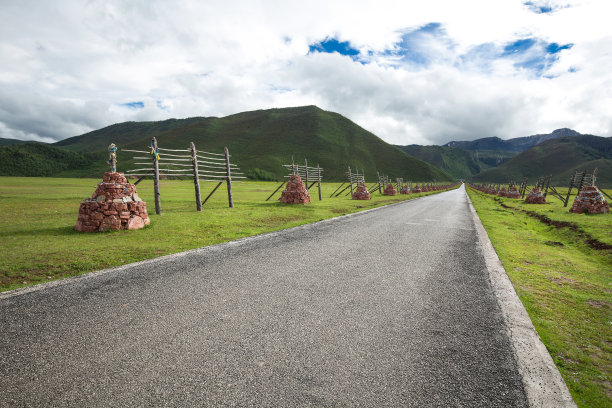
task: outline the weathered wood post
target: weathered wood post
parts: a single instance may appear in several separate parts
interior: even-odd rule
[[[320,202],[322,200],[321,181],[321,170],[319,164],[317,164],[317,170],[318,188],[318,192]]]
[[[158,147],[156,138],[154,137],[151,142],[152,151],[151,154],[153,155],[154,177],[154,191],[155,209],[157,215],[161,215],[161,202],[160,197],[159,174],[158,151]]]
[[[202,209],[201,197],[200,190],[198,170],[197,157],[195,146],[193,142],[190,142],[191,158],[192,158],[193,170],[194,179],[195,195],[197,211],[201,211]]]
[[[353,182],[352,178],[351,169],[349,165],[348,168],[348,177],[350,185],[350,188],[351,198],[353,194]]]
[[[309,178],[308,167],[307,160],[305,157],[305,178],[306,182],[305,185],[307,190],[308,190],[309,182]]]
[[[228,148],[224,146],[224,150],[226,162],[226,171],[227,173],[226,178],[228,195],[229,207],[233,209],[233,199],[231,181],[231,177],[230,162]]]

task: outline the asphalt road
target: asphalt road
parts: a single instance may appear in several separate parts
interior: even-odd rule
[[[499,407],[528,406],[500,309],[495,299],[464,190],[460,189],[351,216],[126,267],[70,281],[64,284],[0,299],[0,406],[320,406]]]

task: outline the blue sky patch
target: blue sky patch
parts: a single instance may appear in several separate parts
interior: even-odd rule
[[[506,56],[510,55],[523,53],[530,49],[530,48],[536,44],[536,40],[531,38],[524,39],[518,40],[505,46],[503,51],[502,56]]]
[[[547,3],[539,3],[532,1],[528,1],[523,3],[525,5],[532,11],[539,14],[544,14],[553,12],[553,8]]]
[[[555,54],[563,50],[572,48],[573,47],[573,43],[566,44],[562,46],[556,43],[550,43],[546,48],[547,52],[550,54]]]
[[[143,109],[144,107],[144,103],[141,101],[134,101],[136,102],[131,102],[122,104],[122,106],[124,106],[131,109]]]
[[[499,57],[515,60],[514,67],[530,71],[536,76],[543,76],[546,70],[552,66],[560,57],[559,52],[569,49],[573,47],[572,43],[561,45],[557,43],[549,43],[533,38],[528,38],[515,41],[504,46],[503,51]]]
[[[326,39],[317,43],[309,45],[309,54],[317,52],[326,53],[338,53],[341,55],[348,56],[355,60],[359,54],[359,50],[352,47],[349,42],[340,42],[334,38],[326,38]]]

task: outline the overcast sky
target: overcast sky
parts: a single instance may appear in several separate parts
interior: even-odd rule
[[[340,113],[392,144],[435,144],[493,136],[509,138],[549,132],[562,127],[603,136],[612,136],[612,0],[556,1],[491,0],[305,1],[210,1],[170,1],[0,0],[0,137],[53,142],[119,122],[207,116],[223,116],[248,110],[311,105]]]

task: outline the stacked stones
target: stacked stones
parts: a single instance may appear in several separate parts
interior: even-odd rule
[[[601,193],[596,186],[585,186],[575,199],[573,204],[569,211],[573,213],[582,213],[586,212],[590,214],[601,213],[609,213],[609,205]]]
[[[412,193],[421,193],[422,191],[418,184],[414,186],[412,190]]]
[[[525,202],[531,204],[545,204],[546,200],[542,192],[541,192],[537,187],[532,189],[525,199]]]
[[[352,195],[352,199],[361,200],[370,200],[371,198],[370,194],[364,182],[360,183],[359,183],[355,191],[354,191]]]
[[[507,194],[507,197],[510,198],[518,199],[521,197],[520,192],[519,192],[517,187],[516,186],[512,186],[511,188],[510,186],[510,190]]]
[[[505,187],[500,187],[502,188],[498,191],[497,195],[500,197],[507,197],[507,191]]]
[[[82,201],[79,210],[78,219],[74,230],[88,232],[126,229],[130,230],[138,229],[150,224],[150,220],[146,208],[146,203],[139,199],[136,191],[136,187],[128,182],[123,173],[111,172],[104,172],[103,182],[99,183],[91,198]]]
[[[401,188],[400,193],[401,194],[410,194],[410,192],[411,192],[409,187],[407,186],[409,185],[405,185]]]
[[[293,174],[290,178],[286,185],[286,189],[282,191],[280,202],[284,203],[293,204],[305,204],[310,203],[310,197],[309,193],[299,175]]]
[[[397,195],[397,192],[392,183],[389,183],[382,194],[392,196]]]

